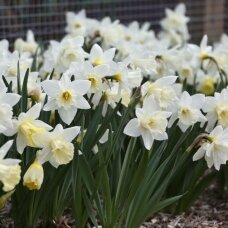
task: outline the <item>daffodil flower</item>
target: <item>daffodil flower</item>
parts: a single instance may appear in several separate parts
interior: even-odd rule
[[[16,105],[18,102],[20,98],[20,95],[12,93],[7,93],[7,89],[4,85],[1,79],[0,82],[0,133],[6,133],[7,129],[11,127],[12,129],[12,123],[13,111],[12,107]]]
[[[6,158],[4,159],[8,151],[12,145],[13,144],[13,140],[11,140],[7,142],[0,148],[0,182],[4,183],[3,184],[3,190],[6,192],[13,190],[20,180],[21,168],[19,164],[17,164],[21,162],[20,161],[19,159]]]
[[[74,154],[74,146],[71,142],[78,134],[81,128],[77,126],[65,129],[63,129],[62,125],[58,124],[52,132],[46,132],[45,134],[41,135],[34,135],[34,141],[38,142],[38,143],[42,149],[37,153],[37,157],[38,161],[42,164],[45,162],[49,161],[53,166],[57,168],[60,165],[66,164],[70,162],[73,158]]]
[[[89,91],[91,83],[87,80],[79,80],[71,81],[69,77],[67,75],[63,75],[63,76],[59,81],[55,80],[46,80],[41,83],[43,88],[45,92],[49,97],[47,104],[45,104],[44,109],[45,111],[49,111],[58,110],[58,112],[60,116],[63,121],[64,122],[69,125],[73,120],[77,112],[77,109],[89,109],[90,107],[89,103],[87,101],[83,96],[84,95]]]
[[[207,45],[208,41],[208,39],[207,35],[204,35],[201,41],[200,46],[200,56],[201,60],[204,60],[211,55],[212,51],[212,47]]]
[[[101,47],[97,44],[94,44],[92,48],[91,49],[89,57],[90,62],[95,66],[99,65],[108,64],[112,63],[115,53],[116,48],[111,48],[105,51],[103,51]]]
[[[41,108],[41,104],[39,103],[30,108],[26,113],[21,113],[18,118],[19,119],[14,122],[15,128],[17,132],[17,136],[16,141],[17,149],[20,154],[22,154],[26,146],[36,147],[39,145],[33,140],[33,136],[37,134],[39,135],[44,133],[52,129],[52,127],[40,120],[38,120],[38,118],[40,114]]]
[[[30,190],[39,190],[43,182],[44,176],[44,171],[41,163],[36,159],[30,166],[24,175],[23,180],[23,185],[27,187]]]
[[[190,96],[188,92],[184,91],[179,100],[171,106],[170,106],[169,110],[173,113],[169,121],[169,127],[171,127],[177,118],[178,120],[179,118],[178,125],[182,132],[184,132],[191,126],[198,122],[204,123],[208,120],[206,118],[202,113],[200,109],[201,109],[203,105],[205,100],[205,96],[202,94],[196,94],[192,96]]]
[[[204,140],[203,144],[201,146],[194,155],[193,157],[193,161],[199,160],[200,159],[204,157],[206,161],[209,168],[211,168],[214,164],[215,170],[219,170],[221,165],[226,163],[228,159],[228,128],[223,129],[223,127],[219,125],[214,128],[212,132],[207,136],[208,140]]]
[[[166,132],[166,128],[168,123],[167,118],[171,116],[172,112],[161,111],[161,109],[156,101],[153,96],[150,96],[144,99],[143,108],[136,108],[136,118],[131,119],[126,126],[124,130],[125,134],[133,137],[137,137],[142,136],[143,141],[145,146],[147,150],[150,150],[153,144],[154,140],[165,140],[169,137],[168,136]]]
[[[217,121],[219,126],[220,125],[224,127],[228,127],[228,89],[224,89],[220,92],[222,93],[215,92],[214,96],[210,96],[205,98],[205,102],[202,108],[205,113],[206,113],[206,117],[208,121],[208,123],[206,128],[207,132],[210,132],[213,128],[215,125]]]
[[[177,78],[177,76],[167,76],[159,79],[154,82],[147,81],[147,82],[142,85],[141,90],[142,96],[149,96],[153,95],[154,97],[162,108],[167,109],[176,99],[177,101],[177,96],[173,87],[174,84]]]

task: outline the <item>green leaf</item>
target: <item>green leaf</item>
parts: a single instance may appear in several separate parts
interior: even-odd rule
[[[21,86],[20,71],[20,67],[19,62],[18,60],[17,67],[17,91],[20,96],[21,94]]]
[[[10,191],[2,195],[1,194],[0,201],[0,209],[2,209],[5,205],[6,201],[11,197],[15,190],[11,190],[13,191]]]
[[[216,176],[216,174],[217,173],[213,172],[207,175],[208,176],[202,177],[202,178],[194,187],[191,191],[187,193],[185,197],[183,199],[183,206],[182,210],[187,211],[195,200],[199,197],[202,192],[210,185]]]
[[[22,112],[26,112],[27,110],[27,103],[28,99],[27,88],[29,73],[29,67],[26,71],[23,82],[22,90],[21,105],[21,110]]]

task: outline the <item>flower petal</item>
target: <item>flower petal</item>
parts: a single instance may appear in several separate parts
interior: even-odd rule
[[[58,106],[55,99],[51,99],[44,105],[43,110],[46,111],[53,111],[57,109],[58,107]]]
[[[92,83],[88,80],[76,80],[71,83],[71,87],[74,89],[77,94],[82,95],[86,94],[90,88],[91,84]]]
[[[18,103],[18,100],[19,102],[21,96],[17,94],[12,93],[8,93],[6,94],[1,98],[3,103],[10,104],[8,105],[13,106]]]
[[[58,94],[60,89],[59,82],[56,80],[46,80],[42,82],[41,81],[41,85],[44,91],[48,96],[52,97],[56,97]]]
[[[70,128],[64,129],[63,134],[64,139],[68,142],[70,142],[78,135],[80,131],[80,127],[78,126],[74,126],[76,127],[72,127]]]
[[[154,139],[150,132],[148,131],[142,131],[142,136],[145,147],[147,150],[150,150],[152,147]]]
[[[136,137],[140,136],[141,133],[138,120],[137,118],[133,118],[135,119],[131,119],[128,123],[124,129],[124,134],[134,137]]]
[[[19,133],[18,134],[16,139],[17,151],[21,154],[22,154],[27,144],[27,142],[25,138]]]
[[[34,120],[38,118],[40,114],[41,108],[41,103],[38,103],[33,106],[27,111],[26,116],[29,117],[29,118]]]
[[[77,112],[77,109],[74,107],[71,108],[66,110],[67,109],[62,108],[58,109],[58,112],[63,122],[64,122],[69,125],[73,120]]]
[[[75,104],[74,102],[76,108],[81,109],[90,109],[90,106],[88,102],[85,98],[81,96],[77,96],[75,100]]]
[[[10,140],[4,144],[0,149],[0,159],[3,159],[12,145],[13,144],[13,140]]]

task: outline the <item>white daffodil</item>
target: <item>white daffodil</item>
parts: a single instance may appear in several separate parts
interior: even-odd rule
[[[88,61],[86,61],[82,63],[73,62],[70,66],[70,67],[64,74],[64,75],[68,75],[70,78],[73,74],[76,80],[88,80],[91,82],[91,86],[89,90],[89,93],[96,93],[102,91],[103,91],[104,83],[104,77],[110,75],[110,71],[108,65],[102,65],[94,66]]]
[[[167,118],[171,116],[172,112],[161,111],[161,109],[156,101],[153,97],[154,96],[149,96],[144,99],[143,107],[141,108],[136,108],[136,118],[131,119],[126,126],[124,130],[125,134],[133,137],[137,137],[141,135],[145,146],[148,151],[152,147],[154,140],[165,140],[169,137],[168,136],[166,132],[166,128],[168,123]]]
[[[187,40],[189,39],[189,35],[187,27],[187,23],[189,22],[189,18],[185,16],[186,8],[184,4],[182,3],[181,3],[176,6],[175,10],[167,9],[165,10],[166,16],[161,22],[161,25],[164,30],[170,32],[171,34],[174,33],[180,36],[182,39]],[[181,33],[181,37],[180,35]]]
[[[38,45],[35,40],[33,32],[30,30],[28,30],[27,33],[26,37],[26,41],[21,38],[16,39],[15,43],[14,44],[15,50],[19,51],[20,53],[27,52],[31,54],[35,54],[36,50],[37,52]]]
[[[142,96],[149,96],[153,95],[154,97],[162,108],[167,109],[177,98],[175,91],[173,87],[174,84],[177,78],[176,76],[167,76],[152,82],[148,81],[142,85],[141,90]]]
[[[216,83],[218,82],[219,78],[219,73],[217,72],[213,72],[213,74],[202,72],[204,71],[200,70],[197,73],[196,79],[197,87],[197,91],[198,91],[206,95],[213,95],[215,91],[216,87]]]
[[[81,36],[76,36],[78,37],[70,38],[71,37],[66,37],[61,41],[60,46],[59,54],[58,58],[58,64],[59,62],[62,66],[64,70],[68,68],[72,62],[83,62],[85,58],[88,54],[84,51],[82,47],[84,42],[84,38]]]
[[[90,62],[95,66],[105,64],[110,65],[108,64],[112,63],[115,53],[116,49],[115,48],[111,48],[105,51],[103,51],[101,47],[97,44],[94,44],[92,48],[91,49],[89,57]]]
[[[121,39],[122,37],[122,27],[119,23],[119,20],[111,21],[111,18],[109,17],[104,17],[99,24],[98,28],[97,28],[99,33],[103,40],[102,45],[105,47],[109,47],[116,46]]]
[[[191,126],[198,122],[204,123],[207,120],[200,110],[201,109],[203,105],[205,100],[205,96],[201,94],[196,94],[192,96],[190,96],[188,92],[184,91],[179,100],[171,106],[170,106],[169,110],[173,113],[170,119],[169,123],[169,127],[171,127],[175,120],[179,118],[178,125],[182,131],[183,132],[184,132]]]
[[[8,56],[9,54],[9,44],[8,40],[4,39],[0,41],[0,56],[1,60],[2,60]]]
[[[163,28],[169,30],[169,29],[173,29],[177,30],[183,28],[181,27],[185,27],[186,23],[189,22],[189,18],[185,16],[186,8],[184,4],[182,3],[183,4],[178,4],[175,9],[176,10],[167,9],[165,10],[166,14],[166,18],[161,21],[161,24]]]
[[[43,182],[44,176],[44,171],[41,163],[36,159],[29,167],[25,174],[24,173],[23,181],[23,185],[27,187],[30,190],[39,190]]]
[[[5,58],[1,59],[0,68],[0,75],[4,75],[8,83],[13,82],[13,84],[12,86],[14,91],[16,91],[17,86],[16,79],[18,71],[18,61],[19,63],[19,71],[20,75],[25,75],[27,69],[30,68],[31,68],[32,63],[32,59],[29,54],[30,53],[25,53],[19,54],[19,52],[17,51],[12,52],[14,53],[9,53]]]
[[[98,21],[94,19],[88,18],[87,19],[85,10],[81,10],[76,14],[73,12],[67,12],[66,15],[66,20],[67,26],[65,30],[71,35],[74,36],[79,36],[77,35],[86,36],[88,35],[93,36],[97,26],[98,26]]]
[[[79,133],[80,129],[81,128],[77,126],[65,129],[63,129],[62,125],[58,124],[52,132],[47,132],[43,135],[35,135],[34,137],[34,141],[37,141],[42,149],[37,153],[37,157],[38,161],[42,164],[45,162],[49,161],[53,166],[57,168],[60,165],[66,164],[70,162],[73,158],[74,154],[74,146],[71,142]]]
[[[150,53],[152,52],[147,52],[149,51],[144,49],[146,48],[141,47],[136,49],[135,46],[133,47],[131,47],[129,51],[131,53],[128,53],[129,57],[130,64],[133,69],[135,69],[139,68],[145,76],[146,75],[156,74],[156,67],[157,63],[154,57],[155,56]]]
[[[218,124],[224,127],[228,127],[228,89],[223,89],[220,94],[216,92],[213,97],[206,97],[205,102],[205,103],[202,108],[205,113],[207,113],[206,116],[208,123],[206,129],[209,133],[212,130],[217,120]]]
[[[142,74],[140,69],[138,68],[134,70],[128,68],[127,65],[130,63],[126,62],[119,62],[117,63],[113,62],[110,66],[111,75],[113,76],[113,79],[119,83],[119,91],[122,89],[131,89],[140,86],[142,79]]]
[[[91,101],[94,109],[97,106],[100,101],[102,97],[103,92],[108,89],[110,85],[109,81],[105,79],[105,76],[109,76],[110,75],[110,71],[108,65],[104,64],[105,65],[101,65],[93,66],[91,62],[87,61],[86,61],[82,63],[75,63],[77,62],[72,63],[70,67],[64,74],[64,75],[68,75],[69,77],[73,75],[76,80],[86,80],[90,81],[91,85],[89,90],[87,93],[89,98],[93,93],[93,96]]]
[[[203,60],[211,55],[212,49],[212,47],[207,45],[208,43],[208,39],[207,35],[204,35],[201,41],[200,46],[200,58]]]
[[[89,109],[90,107],[89,103],[87,101],[83,96],[84,95],[89,91],[91,84],[89,80],[79,80],[71,81],[69,77],[67,75],[63,75],[61,79],[59,81],[55,80],[46,80],[41,83],[42,87],[47,95],[49,96],[49,100],[48,101],[46,105],[45,103],[44,109],[45,111],[49,111],[58,110],[58,112],[61,118],[65,123],[69,125],[73,120],[77,112],[77,109]]]
[[[76,14],[72,12],[67,12],[66,15],[66,21],[67,23],[66,32],[70,33],[70,34],[75,36],[79,35],[84,36],[86,35],[86,31],[87,21],[86,14],[85,10],[82,10]]]
[[[53,128],[52,127],[40,120],[38,120],[38,118],[40,114],[41,108],[41,104],[39,103],[30,108],[26,113],[20,113],[18,120],[15,120],[14,125],[14,131],[13,133],[17,132],[17,136],[16,141],[17,149],[20,154],[22,154],[26,146],[36,147],[38,146],[37,142],[34,141],[33,138],[34,135],[39,134],[37,135],[43,134],[47,131],[51,130]]]
[[[13,144],[13,140],[11,140],[7,142],[0,148],[0,182],[2,182],[3,186],[3,190],[6,192],[13,190],[20,180],[21,168],[19,164],[17,164],[21,161],[17,159],[8,158],[4,159],[8,151],[12,145]]]
[[[193,157],[193,161],[199,160],[203,157],[204,157],[206,161],[209,168],[211,168],[214,164],[214,167],[218,170],[219,170],[221,165],[226,163],[228,159],[228,128],[223,129],[223,127],[222,126],[218,126],[214,128],[212,132],[208,135],[207,140],[205,140],[201,146],[194,155]]]
[[[0,133],[6,133],[7,129],[13,127],[12,123],[13,111],[12,107],[17,104],[20,98],[20,95],[12,93],[6,93],[7,89],[4,85],[2,81],[0,79]]]
[[[198,65],[196,68],[195,64],[196,60],[195,59],[197,58],[196,55],[191,49],[187,43],[185,46],[176,53],[176,58],[173,62],[173,64],[176,69],[176,70],[178,73],[180,81],[185,82],[187,82],[188,85],[193,85],[196,71],[198,69]]]
[[[193,68],[189,63],[185,62],[181,62],[177,67],[178,67],[177,70],[178,74],[180,77],[181,81],[185,81],[186,79],[187,83],[188,84],[193,85],[194,81],[194,76],[195,72]]]
[[[121,104],[122,104],[127,107],[130,101],[131,97],[131,90],[129,89],[121,89],[120,91],[119,83],[113,83],[111,87],[106,89],[103,93],[102,96],[102,98],[104,102],[102,113],[102,114],[104,117],[107,111],[109,105],[110,106],[114,109],[115,108],[117,103],[121,100]]]
[[[74,37],[70,37],[66,36],[59,42],[52,40],[48,48],[44,53],[44,60],[43,65],[41,69],[41,74],[45,76],[48,73],[52,72],[53,68],[55,71],[56,76],[60,76],[64,71],[68,69],[68,68],[72,62],[83,62],[85,58],[88,54],[84,51],[82,47],[84,42],[84,38],[81,36]]]
[[[32,98],[32,99],[38,103],[40,102],[43,95],[42,92],[40,83],[39,72],[29,72],[29,74],[27,84],[27,90],[28,96]],[[24,82],[25,74],[23,74],[20,76],[21,88],[22,88]],[[17,85],[17,79],[16,77],[12,77],[11,80],[14,85]]]

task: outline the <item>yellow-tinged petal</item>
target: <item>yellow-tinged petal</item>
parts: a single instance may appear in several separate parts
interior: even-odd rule
[[[73,144],[65,141],[65,140],[58,139],[54,139],[50,142],[51,150],[52,154],[55,161],[56,162],[61,165],[62,164],[66,164],[70,162],[73,158],[74,154],[74,148]]]
[[[34,147],[36,146],[36,144],[33,139],[33,136],[36,134],[42,134],[46,132],[45,128],[35,126],[32,122],[33,121],[28,120],[24,120],[19,126],[19,134],[22,134],[26,139],[29,146]]]
[[[39,190],[42,184],[44,176],[44,173],[42,165],[40,164],[38,160],[35,160],[30,166],[26,172],[23,178],[23,185],[27,187],[30,190]]]

